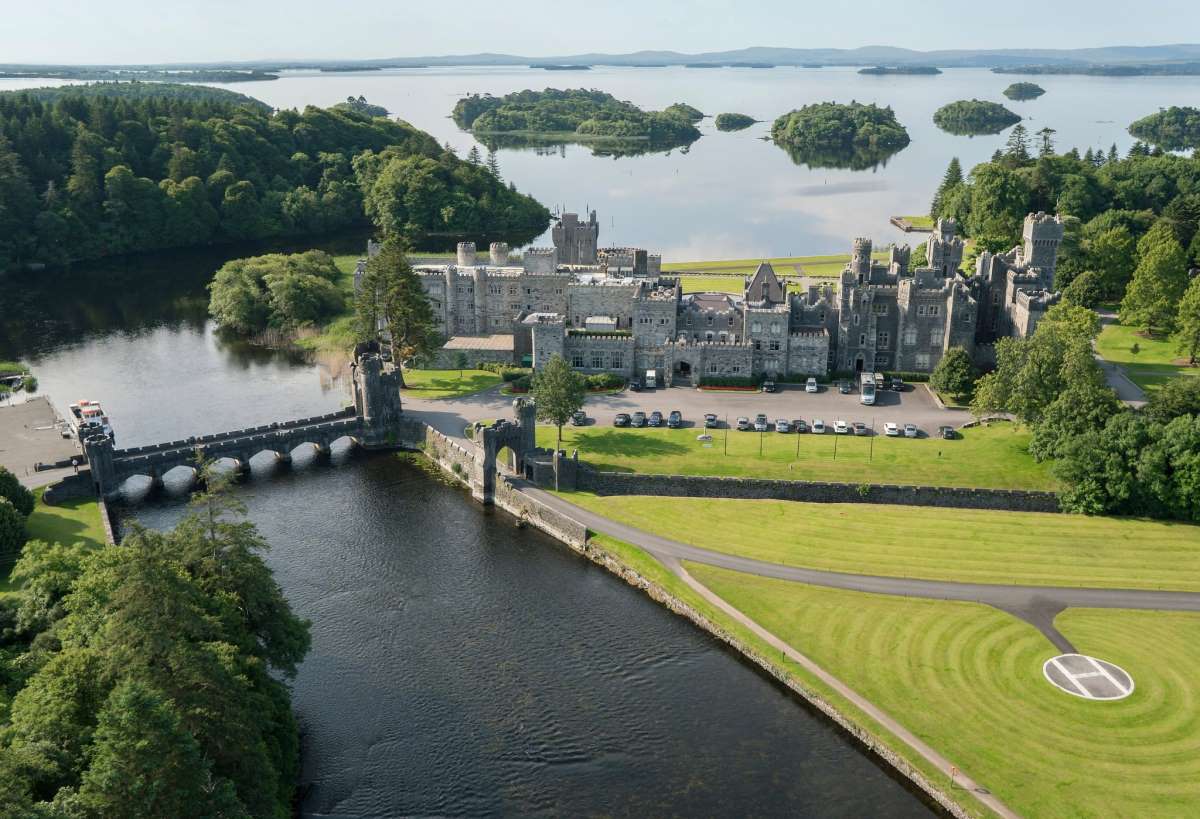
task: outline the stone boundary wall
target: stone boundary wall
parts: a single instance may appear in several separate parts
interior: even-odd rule
[[[469,486],[476,459],[476,447],[472,444],[464,445],[429,426],[422,424],[425,428],[423,447],[425,454],[454,480]]]
[[[503,475],[498,475],[496,483],[494,503],[500,508],[578,551],[585,550],[589,534],[586,526],[544,504],[540,501],[520,491]]]
[[[104,533],[105,541],[107,545],[117,545],[117,540],[115,534],[115,528],[106,502],[103,497],[99,497],[98,502],[99,512]]]
[[[603,495],[632,495],[783,500],[822,503],[867,503],[952,508],[1056,513],[1060,511],[1058,497],[1054,492],[970,488],[794,481],[764,479],[604,472],[589,468],[580,468],[576,489]]]

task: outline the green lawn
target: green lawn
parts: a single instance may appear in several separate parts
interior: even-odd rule
[[[721,275],[698,274],[694,275],[680,275],[683,293],[708,292],[721,292],[742,295],[744,291],[745,283],[744,275]],[[799,284],[789,282],[788,291],[799,292],[801,288]],[[837,282],[830,282],[836,286]]]
[[[34,539],[67,544],[82,541],[98,549],[105,544],[104,528],[101,521],[98,502],[93,499],[79,499],[55,506],[46,505],[42,501],[43,488],[35,491],[37,502],[32,513],[26,523],[26,531],[29,539]],[[8,577],[11,567],[2,567],[0,571],[0,596],[16,591]]]
[[[934,219],[928,215],[908,215],[898,217],[907,221],[914,229],[921,230],[932,230],[935,225]]]
[[[564,493],[564,498],[608,518],[659,535],[716,551],[782,564],[851,573],[1004,584],[1200,590],[1200,526],[1157,521],[1069,515],[866,504],[822,504],[785,501],[639,496],[598,496],[588,493]]]
[[[445,398],[458,397],[488,389],[500,383],[502,379],[498,374],[481,370],[466,369],[462,371],[456,370],[421,370],[405,369],[404,374],[406,388],[402,395],[420,398]]]
[[[797,273],[796,266],[801,267],[805,275],[837,278],[850,259],[849,254],[834,254],[832,255],[800,256],[747,259],[711,260],[663,263],[662,268],[663,272],[695,271],[708,273],[749,274],[753,273],[761,262],[768,261],[779,274],[793,275]],[[884,262],[888,257],[888,251],[877,251],[872,254],[874,259]]]
[[[1055,487],[1047,463],[1038,464],[1028,453],[1029,433],[1006,423],[964,430],[959,438],[948,442],[936,437],[918,439],[850,436],[766,433],[761,436],[762,452],[759,456],[760,434],[714,429],[712,442],[697,442],[698,429],[582,427],[564,429],[564,446],[579,450],[581,458],[603,470],[690,475],[714,475],[805,480],[999,488],[1050,489]],[[553,442],[553,428],[538,428],[539,445],[548,446]]]
[[[1080,651],[1118,663],[1133,675],[1137,687],[1129,698],[1115,702],[1089,702],[1055,690],[1042,678],[1042,662],[1059,652],[1030,625],[992,608],[975,604],[900,598],[818,588],[687,563],[695,577],[733,605],[864,695],[980,782],[1020,814],[1032,817],[1191,816],[1200,802],[1200,652],[1200,614],[1080,609],[1063,612],[1056,625]]]
[[[1096,350],[1105,360],[1122,365],[1129,377],[1143,389],[1154,390],[1170,378],[1179,375],[1200,376],[1200,367],[1181,366],[1174,363],[1182,357],[1175,349],[1173,343],[1166,337],[1147,338],[1137,335],[1137,330],[1114,323],[1104,326],[1096,341]],[[1138,352],[1132,351],[1136,343]]]

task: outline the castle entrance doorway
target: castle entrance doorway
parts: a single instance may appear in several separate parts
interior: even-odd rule
[[[855,358],[855,373],[861,373],[864,368],[864,358],[860,355]]]

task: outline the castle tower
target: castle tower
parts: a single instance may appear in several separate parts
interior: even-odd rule
[[[1024,221],[1022,259],[1026,266],[1040,269],[1042,289],[1052,289],[1058,248],[1063,238],[1065,229],[1061,217],[1040,212],[1027,215]]]
[[[926,245],[927,266],[939,271],[945,277],[952,276],[961,264],[964,250],[964,242],[956,236],[956,222],[952,219],[939,219],[934,229],[928,237]]]
[[[457,246],[457,264],[461,267],[472,267],[476,265],[476,247],[474,242],[460,242]]]
[[[577,213],[564,213],[552,228],[552,239],[560,261],[565,264],[596,264],[598,243],[599,227],[596,211],[592,211],[587,222],[581,222]]]
[[[861,283],[868,283],[870,279],[871,265],[872,243],[870,239],[862,238],[856,238],[853,243],[852,255],[850,266],[855,280]]]
[[[489,249],[490,262],[494,266],[507,266],[509,259],[509,255],[510,249],[508,244],[504,242],[491,242]]]

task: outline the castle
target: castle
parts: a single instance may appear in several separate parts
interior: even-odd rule
[[[871,240],[857,239],[836,288],[827,284],[792,293],[768,262],[761,263],[739,296],[725,293],[683,293],[678,278],[661,273],[661,257],[637,248],[598,248],[599,227],[594,210],[585,222],[568,212],[552,226],[553,247],[527,249],[515,265],[504,243],[492,243],[487,259],[479,259],[473,243],[460,243],[454,264],[415,266],[446,340],[435,365],[452,368],[464,353],[472,364],[498,362],[541,366],[554,355],[561,355],[583,373],[610,372],[629,378],[652,371],[669,384],[674,378],[697,386],[704,377],[782,377],[870,371],[930,372],[949,348],[963,347],[981,364],[990,363],[997,338],[1028,336],[1059,295],[1050,289],[1064,224],[1059,217],[1040,213],[1025,217],[1022,244],[1003,254],[981,253],[973,276],[959,271],[965,246],[952,220],[940,220],[926,241],[926,265],[910,269],[909,247],[891,247],[886,263],[873,258]]]

